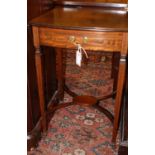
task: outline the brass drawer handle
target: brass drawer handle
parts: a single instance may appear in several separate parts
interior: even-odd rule
[[[74,43],[76,39],[75,36],[69,36],[69,42]]]
[[[69,42],[71,43],[75,43],[76,39],[75,36],[69,36]],[[84,36],[86,37],[83,37],[83,43],[88,43],[88,37]]]
[[[85,36],[83,39],[83,43],[88,43],[88,37]]]

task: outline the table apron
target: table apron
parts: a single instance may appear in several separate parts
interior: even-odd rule
[[[50,46],[54,47],[65,48],[75,49],[76,47],[77,46],[73,43],[77,43],[81,45],[85,50],[102,51],[108,51],[110,52],[121,51],[122,46],[123,34],[125,32],[100,32],[92,31],[74,30],[69,30],[55,29],[49,28],[39,27],[39,39],[40,45]],[[73,37],[74,41],[71,41],[70,38]],[[87,38],[87,40],[83,39],[86,38]]]

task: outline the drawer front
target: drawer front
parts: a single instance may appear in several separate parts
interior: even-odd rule
[[[70,48],[75,49],[76,47],[75,42],[79,44],[87,50],[102,51],[120,51],[122,46],[122,39],[123,33],[119,32],[98,32],[73,30],[65,30],[46,28],[39,28],[40,44],[43,45],[56,47],[65,48]]]

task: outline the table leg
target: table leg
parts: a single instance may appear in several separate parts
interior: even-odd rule
[[[65,84],[64,79],[64,73],[63,58],[63,50],[61,48],[57,48],[55,49],[56,51],[56,70],[57,74],[58,86],[58,95],[60,100],[62,101],[64,98],[64,82]]]
[[[120,53],[118,52],[113,52],[112,57],[112,66],[111,79],[112,77],[114,82],[113,83],[113,91],[116,91],[117,90],[117,86],[118,74],[119,63],[120,57]]]
[[[113,130],[112,141],[115,142],[116,140],[117,132],[119,124],[120,109],[121,107],[121,101],[123,89],[125,76],[126,64],[126,56],[122,55],[120,59],[119,70],[118,75],[117,90],[115,102],[114,121]]]
[[[46,119],[45,104],[44,90],[43,75],[42,60],[42,54],[40,48],[41,47],[37,47],[36,49],[35,47],[35,60],[36,68],[37,78],[38,90],[39,96],[40,108],[41,112],[42,126],[43,132],[45,132],[47,128],[46,125]]]

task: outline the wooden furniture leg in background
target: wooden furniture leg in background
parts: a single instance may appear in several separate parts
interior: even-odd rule
[[[64,79],[64,73],[63,58],[63,50],[60,48],[55,48],[56,52],[56,70],[57,74],[58,88],[58,96],[60,101],[63,101],[64,95],[64,82],[65,84]]]
[[[112,67],[111,78],[113,78],[113,91],[114,93],[117,89],[117,85],[118,75],[119,64],[120,56],[120,52],[113,52],[112,57]]]

